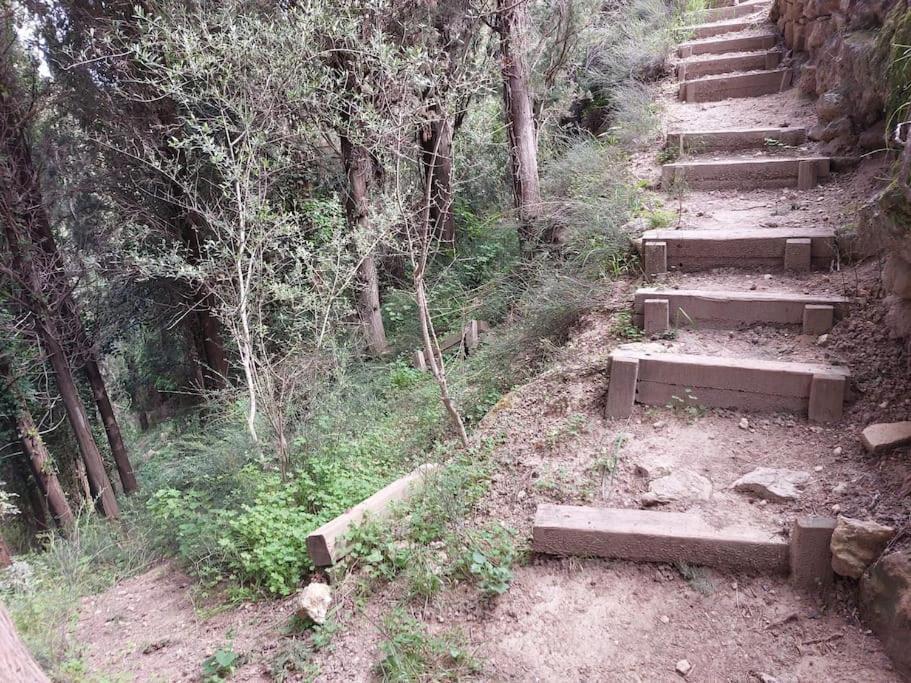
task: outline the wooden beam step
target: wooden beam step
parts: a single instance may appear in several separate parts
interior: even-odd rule
[[[765,71],[709,76],[685,81],[680,84],[678,96],[681,101],[691,103],[718,101],[728,99],[757,97],[782,92],[792,87],[793,73],[791,69],[785,68]]]
[[[846,314],[848,301],[845,297],[807,295],[782,292],[747,292],[673,289],[665,288],[640,288],[634,296],[634,322],[648,334],[658,334],[674,327],[730,328],[758,324],[781,325],[801,325],[804,334],[819,335],[828,332],[836,321]]]
[[[611,353],[611,371],[606,415],[613,418],[629,417],[634,402],[660,406],[690,406],[738,409],[751,411],[806,413],[813,422],[827,422],[840,419],[851,373],[847,368],[818,363],[804,363],[682,354],[618,350]],[[614,368],[621,370],[615,375]]]
[[[767,51],[740,53],[706,59],[695,59],[678,63],[675,70],[678,81],[687,81],[702,78],[707,76],[749,71],[777,69],[781,61],[782,54],[778,49]]]
[[[678,46],[678,56],[683,59],[697,55],[710,54],[720,54],[764,50],[768,50],[776,46],[779,42],[779,34],[772,32],[765,32],[755,35],[731,37],[710,40],[694,41],[682,43]]]
[[[795,147],[805,144],[807,140],[807,129],[802,128],[775,128],[741,129],[671,132],[667,134],[666,148],[682,154],[693,153],[704,153],[718,151],[731,151],[767,148],[770,143]]]
[[[706,229],[660,230],[647,231],[642,236],[640,244],[644,270],[648,276],[667,272],[669,268],[685,271],[695,271],[721,267],[748,267],[799,271],[829,268],[835,256],[835,232],[833,228],[767,228],[710,230]]]
[[[539,504],[534,518],[532,547],[534,552],[563,556],[591,556],[643,562],[683,563],[729,569],[781,574],[789,573],[790,553],[789,543],[781,536],[758,528],[743,526],[714,526],[695,513],[668,512]]]
[[[753,27],[755,22],[743,19],[735,19],[735,20],[706,23],[694,25],[683,26],[678,29],[679,33],[690,35],[695,39],[699,40],[729,33],[744,31]]]
[[[383,519],[389,515],[394,503],[406,500],[418,488],[423,485],[425,478],[440,466],[436,464],[424,464],[405,476],[395,481],[344,513],[312,532],[307,538],[308,554],[316,567],[332,566],[349,552],[350,548],[346,537],[353,528],[365,520],[368,516],[372,519]]]
[[[735,19],[747,16],[763,10],[768,10],[770,7],[768,0],[759,0],[755,2],[746,2],[724,6],[719,6],[696,12],[693,14],[702,22],[715,22]]]
[[[676,162],[662,165],[662,188],[668,191],[681,187],[685,189],[744,189],[793,187],[804,190],[811,189],[830,174],[831,162],[829,157],[769,157],[765,158],[719,160],[693,160]]]

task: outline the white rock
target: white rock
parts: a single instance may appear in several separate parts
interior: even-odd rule
[[[747,418],[741,418],[740,422],[739,423],[739,428],[744,430],[748,430],[750,426],[750,424]]]
[[[672,472],[676,462],[674,458],[664,453],[657,453],[639,456],[634,459],[632,463],[634,473],[638,476],[651,480],[666,476]]]
[[[316,624],[324,624],[332,599],[332,593],[331,589],[327,584],[321,583],[311,583],[299,594],[297,602],[297,616],[309,618]]]
[[[878,558],[895,534],[893,528],[870,521],[839,516],[831,539],[832,567],[837,574],[854,578],[860,578],[867,567]]]
[[[683,676],[687,676],[692,669],[692,666],[688,660],[682,659],[677,662],[675,669],[677,673]]]
[[[649,492],[640,499],[645,506],[689,499],[707,500],[711,498],[713,488],[711,481],[699,474],[688,470],[678,470],[668,475],[651,481],[649,485]]]
[[[840,482],[832,488],[832,493],[839,495],[845,493],[847,489],[847,484],[844,482]]]
[[[763,499],[775,502],[784,502],[798,499],[801,493],[800,489],[809,481],[810,476],[807,472],[784,469],[758,468],[734,482],[732,487],[735,491],[751,494]]]
[[[841,456],[843,452],[843,448],[839,446],[833,449],[833,455],[837,456]]]
[[[817,339],[817,345],[824,347],[828,344],[829,335],[827,334],[822,334],[824,335],[820,335]]]

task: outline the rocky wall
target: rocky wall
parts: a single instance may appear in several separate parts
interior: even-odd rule
[[[907,4],[909,0],[775,0],[771,16],[784,36],[785,45],[792,50],[798,86],[804,93],[817,96],[818,125],[811,130],[811,138],[823,143],[823,153],[838,154],[881,149],[885,143],[884,105],[889,95],[887,82],[884,76],[884,61],[880,43],[881,30],[893,8],[900,4]]]
[[[894,180],[859,213],[856,246],[861,257],[884,253],[883,283],[887,293],[888,323],[893,336],[911,339],[911,149],[903,150],[893,141],[896,124],[911,117],[911,61],[896,59],[895,45],[911,45],[911,0],[775,0],[771,15],[784,37],[785,46],[789,48],[798,86],[805,94],[816,97],[817,124],[810,131],[811,139],[819,141],[822,153],[834,155],[854,155],[891,148],[886,157],[892,165]]]

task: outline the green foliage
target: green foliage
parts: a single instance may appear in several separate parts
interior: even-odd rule
[[[219,683],[228,679],[236,672],[237,668],[243,664],[244,657],[233,650],[233,648],[230,644],[225,647],[217,650],[203,661],[201,666],[202,672],[202,678],[205,683]]]
[[[513,577],[512,567],[519,557],[515,544],[515,534],[504,526],[494,523],[480,530],[466,533],[468,544],[460,563],[462,570],[475,581],[481,593],[486,597],[496,597],[508,591]]]
[[[385,639],[379,647],[383,656],[376,668],[383,680],[395,683],[410,683],[416,681],[457,681],[481,671],[480,663],[468,652],[465,640],[460,634],[453,632],[430,634],[424,625],[400,609],[396,609],[384,619],[383,627]]]
[[[644,334],[641,328],[636,325],[633,321],[631,312],[627,311],[620,311],[615,315],[612,330],[613,334],[622,340],[633,341],[638,341],[644,339]]]

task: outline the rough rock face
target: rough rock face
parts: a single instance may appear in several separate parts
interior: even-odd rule
[[[649,491],[640,497],[640,502],[646,507],[683,500],[710,500],[713,488],[711,481],[699,474],[688,470],[679,470],[650,482]]]
[[[860,609],[864,621],[879,637],[899,672],[906,677],[911,677],[911,603],[911,551],[904,551],[885,556],[865,573],[860,585]]]
[[[832,154],[853,154],[883,149],[894,131],[886,128],[886,110],[895,111],[896,83],[907,78],[889,55],[892,44],[907,45],[911,0],[775,0],[771,16],[783,33],[786,46],[793,51],[796,81],[804,93],[817,96],[818,123],[809,130],[809,138],[821,142],[821,152]],[[883,252],[888,258],[884,282],[888,294],[886,323],[894,337],[911,338],[911,178],[911,143],[909,139],[895,182],[860,211],[857,229],[857,256],[864,257]],[[891,129],[906,116],[888,122]]]
[[[811,131],[811,137],[826,143],[826,151],[833,153],[844,152],[854,148],[861,142],[870,149],[882,148],[884,142],[883,111],[888,88],[882,77],[882,66],[876,55],[877,32],[894,6],[908,0],[775,0],[771,16],[784,35],[785,44],[794,51],[798,59],[797,80],[802,92],[819,96],[817,108],[820,124]]]
[[[796,500],[800,497],[801,489],[809,480],[811,476],[807,472],[784,469],[759,468],[736,480],[732,486],[735,491],[751,494],[763,499],[775,502],[786,502]]]
[[[317,624],[324,624],[332,598],[331,588],[327,584],[319,583],[311,583],[299,594],[297,602],[297,614],[302,618],[308,618]]]
[[[840,516],[831,539],[832,567],[837,574],[853,578],[860,578],[866,569],[878,558],[895,534],[894,529],[877,523]]]

